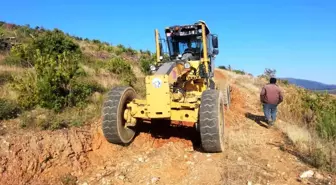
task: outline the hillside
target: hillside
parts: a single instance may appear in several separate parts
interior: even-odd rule
[[[50,184],[71,185],[75,184],[86,185],[112,185],[149,184],[166,185],[207,184],[218,185],[227,184],[231,185],[254,184],[288,184],[292,185],[307,184],[327,185],[336,183],[336,154],[335,150],[336,134],[336,99],[326,94],[316,94],[293,85],[279,83],[285,94],[285,101],[279,106],[279,119],[274,129],[266,129],[259,99],[259,93],[263,85],[267,83],[266,79],[219,69],[215,70],[215,81],[219,84],[226,81],[232,87],[230,108],[225,111],[225,152],[209,154],[202,151],[199,141],[199,136],[193,127],[171,126],[161,124],[157,125],[144,122],[137,125],[138,134],[131,146],[123,147],[108,143],[103,136],[101,128],[101,106],[109,89],[117,85],[128,85],[134,87],[140,96],[144,96],[144,77],[155,55],[147,51],[138,51],[119,45],[113,45],[96,40],[85,39],[69,35],[61,31],[2,23],[0,29],[2,38],[16,37],[11,48],[2,47],[0,55],[0,144],[0,184],[17,185],[25,184],[43,185]],[[315,174],[308,178],[298,178],[301,174],[311,169]]]
[[[288,80],[289,83],[294,84],[301,87],[311,90],[336,90],[336,85],[330,85],[314,81],[301,79],[291,78],[283,78],[281,79]]]

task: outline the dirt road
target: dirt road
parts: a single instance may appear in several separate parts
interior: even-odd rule
[[[102,135],[100,119],[88,126],[68,130],[28,132],[23,130],[12,132],[3,128],[4,132],[0,136],[0,184],[16,185],[20,184],[68,184],[79,184],[83,185],[100,184],[107,185],[111,184],[122,185],[134,184],[141,185],[153,184],[166,185],[174,184],[179,185],[197,184],[201,185],[205,184],[218,185],[227,184],[231,185],[255,184],[294,185],[303,183],[296,180],[299,174],[310,168],[293,155],[281,150],[286,138],[278,129],[267,129],[259,122],[258,115],[262,115],[258,107],[257,97],[246,88],[232,81],[232,105],[226,115],[226,149],[224,153],[218,154],[206,154],[201,151],[197,140],[197,136],[192,128],[165,128],[145,125],[141,125],[141,132],[129,147],[121,147],[108,143]],[[216,78],[228,78],[223,72],[216,72]],[[194,143],[189,140],[196,140]]]

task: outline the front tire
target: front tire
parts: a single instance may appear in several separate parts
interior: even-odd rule
[[[130,87],[116,87],[111,90],[108,94],[107,99],[104,103],[103,110],[103,120],[102,127],[103,133],[108,142],[115,144],[122,145],[127,145],[131,143],[135,135],[135,130],[132,129],[125,126],[126,121],[124,118],[124,112],[127,107],[125,106],[136,97],[136,93],[134,89]]]
[[[201,99],[200,111],[199,124],[199,129],[200,131],[202,148],[203,148],[205,152],[223,152],[224,150],[224,106],[223,95],[221,91],[215,90],[207,90],[203,92]]]

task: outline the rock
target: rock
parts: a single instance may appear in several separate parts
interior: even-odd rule
[[[208,157],[209,157],[212,155],[210,154],[205,155]]]
[[[247,185],[252,185],[252,183],[253,182],[249,181],[248,180]]]
[[[184,155],[185,160],[187,158],[189,157],[186,155]]]
[[[98,169],[101,170],[105,170],[106,168],[106,166],[102,166]]]
[[[124,180],[125,178],[125,176],[124,175],[120,175],[117,177],[121,180]]]
[[[97,178],[101,178],[102,176],[102,174],[98,173],[96,175]]]
[[[300,176],[301,179],[305,178],[309,178],[313,177],[314,173],[312,170],[308,170],[308,171],[303,172]]]
[[[193,152],[193,150],[194,152],[193,147],[189,147],[184,150],[187,152]]]
[[[144,159],[141,157],[139,157],[138,160],[140,162],[144,162]]]
[[[189,161],[185,162],[189,165],[194,165],[194,162]]]
[[[270,168],[270,164],[267,164],[267,167]]]
[[[324,179],[323,175],[320,174],[316,172],[314,175],[314,179],[315,178],[319,180],[323,180]]]
[[[242,157],[238,157],[237,161],[242,161]]]
[[[151,179],[151,183],[154,184],[158,182],[160,178],[158,177],[154,177]]]
[[[87,184],[89,183],[86,182],[82,183],[82,185],[89,185]]]

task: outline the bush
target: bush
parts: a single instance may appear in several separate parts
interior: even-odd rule
[[[245,72],[241,70],[233,70],[233,72],[235,72],[237,74],[245,75]]]
[[[25,109],[28,109],[34,107],[38,102],[37,86],[36,85],[37,77],[35,71],[31,70],[26,70],[23,74],[19,76],[15,76],[13,81],[12,86],[13,89],[18,92],[19,105]]]
[[[66,53],[78,55],[81,57],[81,51],[79,45],[73,42],[72,39],[65,35],[62,31],[56,29],[52,31],[47,31],[37,35],[37,36],[34,40],[30,40],[29,42],[17,45],[11,48],[11,52],[10,57],[6,63],[28,67],[34,66],[35,59],[34,55],[36,52],[36,50],[39,50],[42,56],[49,56],[56,57],[62,53]]]
[[[120,57],[116,57],[108,61],[106,68],[111,72],[114,74],[119,75],[121,78],[122,83],[126,85],[131,85],[131,86],[135,83],[136,79],[134,72],[133,74],[132,66],[127,62],[121,58]]]
[[[150,74],[150,65],[154,64],[154,61],[156,61],[148,57],[141,57],[140,59],[140,63],[141,71],[145,74],[147,75]]]
[[[219,69],[227,70],[226,66],[218,66]]]
[[[18,105],[11,101],[3,99],[0,99],[0,120],[7,119],[16,118],[21,111]]]
[[[42,107],[52,109],[58,111],[67,106],[74,106],[84,101],[84,100],[92,91],[85,86],[76,84],[76,79],[79,75],[80,70],[79,65],[79,56],[74,54],[65,53],[54,56],[47,55],[43,56],[38,50],[35,56],[35,68],[36,72],[31,71],[24,74],[24,76],[16,78],[13,88],[18,91],[21,105],[26,108],[30,108],[39,105]]]
[[[5,58],[5,62],[4,63],[8,65],[13,65],[23,67],[32,67],[34,62],[33,61],[33,57],[34,49],[35,48],[31,47],[31,43],[27,43],[29,44],[24,44],[16,45],[11,48],[11,51],[9,56]]]
[[[67,36],[61,31],[57,29],[52,30],[54,31],[47,31],[41,36],[37,37],[37,39],[33,41],[33,46],[32,46],[35,50],[37,49],[41,51],[41,55],[49,55],[58,56],[58,55],[66,52],[67,53],[72,54],[81,55],[81,51],[79,45],[75,43]]]

